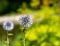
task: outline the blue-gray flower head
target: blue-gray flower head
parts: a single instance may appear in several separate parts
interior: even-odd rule
[[[9,21],[5,21],[3,24],[3,29],[7,31],[9,31],[13,30],[14,26],[13,22]]]
[[[21,15],[19,19],[19,22],[21,26],[26,27],[30,27],[31,25],[32,24],[33,24],[32,16],[26,15]]]

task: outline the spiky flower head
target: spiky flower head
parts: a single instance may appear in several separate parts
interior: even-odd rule
[[[14,26],[13,22],[9,21],[5,21],[3,24],[3,29],[7,31],[11,31],[14,27]]]
[[[19,19],[19,24],[25,28],[32,26],[30,25],[33,24],[32,16],[28,15],[21,15]]]

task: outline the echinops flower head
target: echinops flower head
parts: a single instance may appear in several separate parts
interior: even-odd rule
[[[31,26],[33,23],[32,16],[28,15],[21,15],[19,19],[19,24],[24,27],[26,28]]]
[[[9,21],[5,21],[3,24],[3,29],[7,31],[9,31],[13,30],[14,26],[13,22]]]

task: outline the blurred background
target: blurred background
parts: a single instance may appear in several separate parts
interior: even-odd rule
[[[35,21],[31,27],[27,29],[26,30],[25,37],[26,41],[25,42],[25,46],[60,46],[60,0],[0,0],[0,16],[7,16],[5,15],[12,16],[12,15],[19,16],[14,14],[32,14],[33,17],[34,15],[34,21]],[[22,36],[23,38],[21,31],[22,33],[22,27],[18,26],[20,25],[15,24],[15,26],[14,30],[13,30],[10,32],[8,32],[14,34],[10,36],[9,37],[9,42],[10,40],[9,46],[22,46]],[[6,32],[2,27],[2,25],[0,25],[0,46],[8,46],[5,44],[9,44],[6,42],[7,33]],[[41,21],[36,21],[36,20],[40,20]]]

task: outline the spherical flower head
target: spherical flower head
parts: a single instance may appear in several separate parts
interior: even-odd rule
[[[9,21],[5,21],[3,24],[3,29],[7,31],[11,31],[14,27],[14,26],[13,22]]]
[[[19,24],[24,27],[26,28],[31,26],[31,24],[33,24],[32,16],[28,15],[21,15],[19,19]]]

